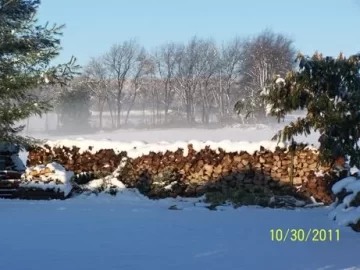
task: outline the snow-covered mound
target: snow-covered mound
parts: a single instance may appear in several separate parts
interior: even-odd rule
[[[90,181],[84,184],[77,184],[76,181],[73,181],[73,185],[74,185],[76,189],[82,192],[98,193],[102,192],[109,193],[117,193],[126,190],[126,186],[120,181],[117,179],[118,173],[120,166],[119,167],[116,171],[115,170],[112,174],[102,178],[90,180]]]
[[[332,188],[333,193],[337,196],[335,201],[332,206],[333,208],[329,215],[333,219],[340,225],[345,226],[351,226],[355,230],[360,231],[360,175],[359,173],[352,176],[347,177],[334,184]]]
[[[136,158],[140,156],[149,154],[151,152],[158,152],[175,151],[181,148],[184,150],[184,155],[187,156],[188,152],[188,145],[192,144],[194,150],[199,151],[207,146],[214,150],[222,149],[226,152],[236,152],[245,151],[251,154],[258,150],[262,147],[273,152],[278,147],[282,148],[288,146],[284,143],[279,143],[275,141],[258,141],[260,142],[236,141],[224,140],[219,142],[207,141],[204,142],[195,140],[185,141],[178,141],[173,143],[167,142],[148,143],[140,141],[124,142],[105,140],[85,140],[81,138],[75,140],[66,140],[48,141],[44,144],[52,147],[71,147],[75,146],[80,148],[79,152],[89,151],[93,153],[103,149],[112,149],[116,152],[126,151],[129,158]],[[313,150],[317,148],[308,147]]]
[[[25,172],[22,176],[22,182],[19,187],[30,188],[36,188],[44,190],[54,190],[60,192],[64,192],[64,197],[68,196],[72,189],[71,179],[74,175],[73,171],[68,171],[63,167],[59,164],[54,162],[46,165],[40,165],[33,167],[27,168]]]

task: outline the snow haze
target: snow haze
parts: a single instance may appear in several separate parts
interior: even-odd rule
[[[293,210],[244,207],[236,209],[229,207],[220,207],[218,211],[211,211],[196,199],[180,199],[150,200],[137,193],[124,187],[115,197],[103,194],[72,198],[65,201],[34,201],[0,200],[1,218],[0,228],[3,233],[0,243],[0,260],[5,269],[18,270],[27,269],[52,270],[72,269],[76,270],[119,269],[187,269],[191,270],[206,269],[280,269],[311,269],[315,270],[334,269],[360,269],[358,254],[360,235],[332,220],[328,207]],[[42,124],[41,120],[32,120],[33,136],[51,140],[55,142],[81,145],[88,143],[96,144],[98,148],[102,146],[117,145],[116,142],[122,142],[124,146],[129,147],[133,144],[146,148],[145,142],[162,147],[181,141],[212,141],[216,144],[222,141],[233,142],[269,140],[282,124],[274,125],[240,125],[214,129],[200,128],[130,129],[111,132],[99,132],[92,134],[66,135],[47,134],[41,132]],[[326,230],[332,234],[332,240],[299,242],[284,241],[278,242],[271,239],[271,229],[280,229],[285,233],[287,229],[303,229],[306,233],[310,229]],[[300,137],[298,140],[316,144],[318,135],[314,134],[308,137]],[[168,210],[175,204],[179,210]],[[339,230],[340,238],[336,240],[336,230]],[[26,153],[22,153],[22,159],[26,160]],[[296,116],[289,116],[289,120]]]

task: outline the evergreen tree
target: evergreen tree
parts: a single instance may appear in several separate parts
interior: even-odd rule
[[[62,34],[61,32],[64,26],[55,26],[50,27],[46,24],[45,26],[38,25],[35,16],[40,4],[40,0],[0,0],[0,143],[9,143],[17,145],[21,148],[27,147],[38,141],[34,139],[22,136],[18,133],[23,130],[24,126],[16,126],[17,122],[32,115],[40,115],[49,110],[51,106],[47,101],[43,101],[34,95],[31,90],[36,88],[43,84],[66,84],[71,79],[74,74],[74,69],[79,68],[75,64],[75,59],[73,58],[66,64],[55,66],[50,66],[50,62],[58,55],[61,48],[59,38]]]
[[[330,57],[324,57],[320,54],[316,53],[310,58],[299,54],[296,59],[299,65],[299,71],[288,72],[285,79],[275,78],[272,84],[267,87],[263,96],[266,102],[271,105],[270,111],[271,115],[276,116],[279,120],[291,111],[299,109],[307,109],[306,117],[300,118],[284,127],[273,139],[278,139],[283,138],[283,141],[292,140],[294,136],[301,134],[309,135],[312,130],[319,132],[320,154],[321,162],[333,162],[337,157],[344,156],[350,157],[350,166],[360,166],[360,151],[358,143],[360,135],[360,55],[354,55],[346,59],[341,53],[337,59]]]

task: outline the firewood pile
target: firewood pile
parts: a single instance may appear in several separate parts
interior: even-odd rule
[[[307,179],[303,184],[300,189],[300,192],[306,197],[308,197],[313,196],[317,201],[322,202],[327,205],[332,203],[335,199],[335,195],[332,193],[331,188],[334,183],[334,181],[338,178],[333,172],[329,172],[329,174],[320,175],[316,175],[312,170],[311,172],[307,177]]]
[[[217,152],[207,147],[197,153],[190,144],[188,150],[188,155],[184,157],[182,148],[174,152],[157,153],[153,152],[135,159],[128,162],[118,179],[128,187],[138,188],[143,193],[151,197],[158,198],[182,196],[187,197],[200,196],[209,191],[224,191],[229,188],[237,188],[246,189],[250,191],[259,187],[269,188],[280,193],[285,190],[289,191],[291,179],[291,172],[292,154],[284,149],[279,148],[272,152],[263,148],[251,155],[246,152],[238,152],[227,153],[220,148]],[[318,166],[318,154],[312,150],[306,149],[305,145],[299,145],[295,152],[293,160],[293,187],[300,187],[300,193],[305,197],[313,196],[324,203],[332,202],[331,185],[331,177],[318,176],[313,173],[321,169],[325,176],[330,172],[329,167]]]
[[[42,196],[46,199],[51,198],[61,198],[65,199],[70,193],[72,189],[71,181],[74,175],[73,171],[68,171],[63,167],[59,164],[53,162],[46,165],[40,165],[28,168],[22,176],[21,175],[22,180],[19,186],[18,192],[20,197],[25,196],[30,199],[34,197],[41,200]]]
[[[262,147],[252,155],[246,152],[226,152],[222,149],[214,150],[208,146],[199,151],[195,151],[193,146],[189,143],[187,156],[184,156],[184,149],[157,153],[153,152],[133,159],[129,158],[117,178],[129,188],[137,188],[144,194],[152,198],[160,198],[181,196],[186,197],[200,196],[210,191],[220,191],[229,188],[235,188],[251,190],[260,186],[281,192],[288,189],[292,181],[291,187],[299,187],[295,189],[307,196],[312,196],[325,203],[332,202],[330,187],[331,183],[331,177],[317,176],[313,173],[321,170],[326,175],[330,170],[330,166],[318,166],[318,153],[308,148],[304,145],[299,145],[293,153],[281,147],[272,152]],[[55,161],[76,173],[87,172],[109,174],[116,169],[122,159],[128,155],[124,152],[117,154],[111,149],[105,149],[93,154],[88,151],[80,154],[78,147],[60,147],[52,149],[48,146],[30,151],[28,159],[28,165],[45,164],[50,161]]]
[[[116,154],[113,149],[104,149],[92,154],[91,152],[92,148],[90,145],[89,150],[90,151],[80,152],[80,148],[74,146],[71,148],[63,146],[64,147],[56,147],[52,148],[48,145],[44,145],[43,147],[37,147],[30,150],[27,162],[27,166],[35,166],[41,164],[46,164],[50,162],[56,162],[62,165],[67,170],[72,171],[77,174],[84,172],[91,172],[100,177],[106,176],[112,173],[118,166],[122,158],[126,156],[126,152],[123,152]]]

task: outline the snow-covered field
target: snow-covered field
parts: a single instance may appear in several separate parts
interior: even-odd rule
[[[235,210],[226,207],[223,211],[212,211],[200,206],[193,206],[192,202],[182,202],[166,200],[154,202],[134,195],[127,194],[116,197],[84,198],[70,199],[66,201],[36,202],[4,200],[0,202],[1,216],[0,228],[2,232],[0,244],[0,255],[1,269],[21,270],[26,269],[78,270],[119,269],[195,269],[260,269],[360,269],[360,263],[358,252],[360,245],[360,234],[356,234],[348,228],[340,228],[340,237],[338,242],[335,236],[337,225],[328,218],[328,209],[287,210],[258,209],[245,207]],[[272,241],[270,229],[282,229],[284,233],[288,229],[319,229],[332,230],[333,239],[321,242],[305,241],[290,242],[289,238],[283,242]],[[183,210],[168,210],[169,205],[177,204]]]
[[[170,199],[157,201],[151,201],[130,190],[126,190],[115,197],[107,195],[74,198],[64,201],[32,201],[0,200],[0,232],[0,269],[18,270],[29,269],[45,270],[138,269],[197,269],[261,269],[360,269],[360,260],[358,254],[360,246],[360,235],[345,227],[340,227],[328,217],[329,209],[325,208],[293,210],[279,210],[249,207],[234,209],[225,207],[217,211],[211,211],[193,199],[189,200]],[[88,140],[143,141],[151,143],[165,141],[171,142],[196,140],[205,141],[255,141],[269,140],[276,130],[265,126],[258,126],[246,129],[232,128],[209,130],[201,129],[146,130],[140,132],[131,130],[80,136]],[[312,236],[306,241],[291,241],[289,236],[282,242],[272,241],[270,229],[282,229],[285,236],[287,229],[303,229],[306,233],[310,229],[331,230],[332,241],[328,238],[315,243]],[[317,135],[313,135],[300,140],[316,144]],[[75,139],[79,136],[63,138],[55,137],[45,139],[57,140],[62,139]],[[180,210],[168,210],[171,205],[177,205]],[[336,229],[340,229],[340,237],[336,240]],[[26,159],[26,152],[21,156]]]

